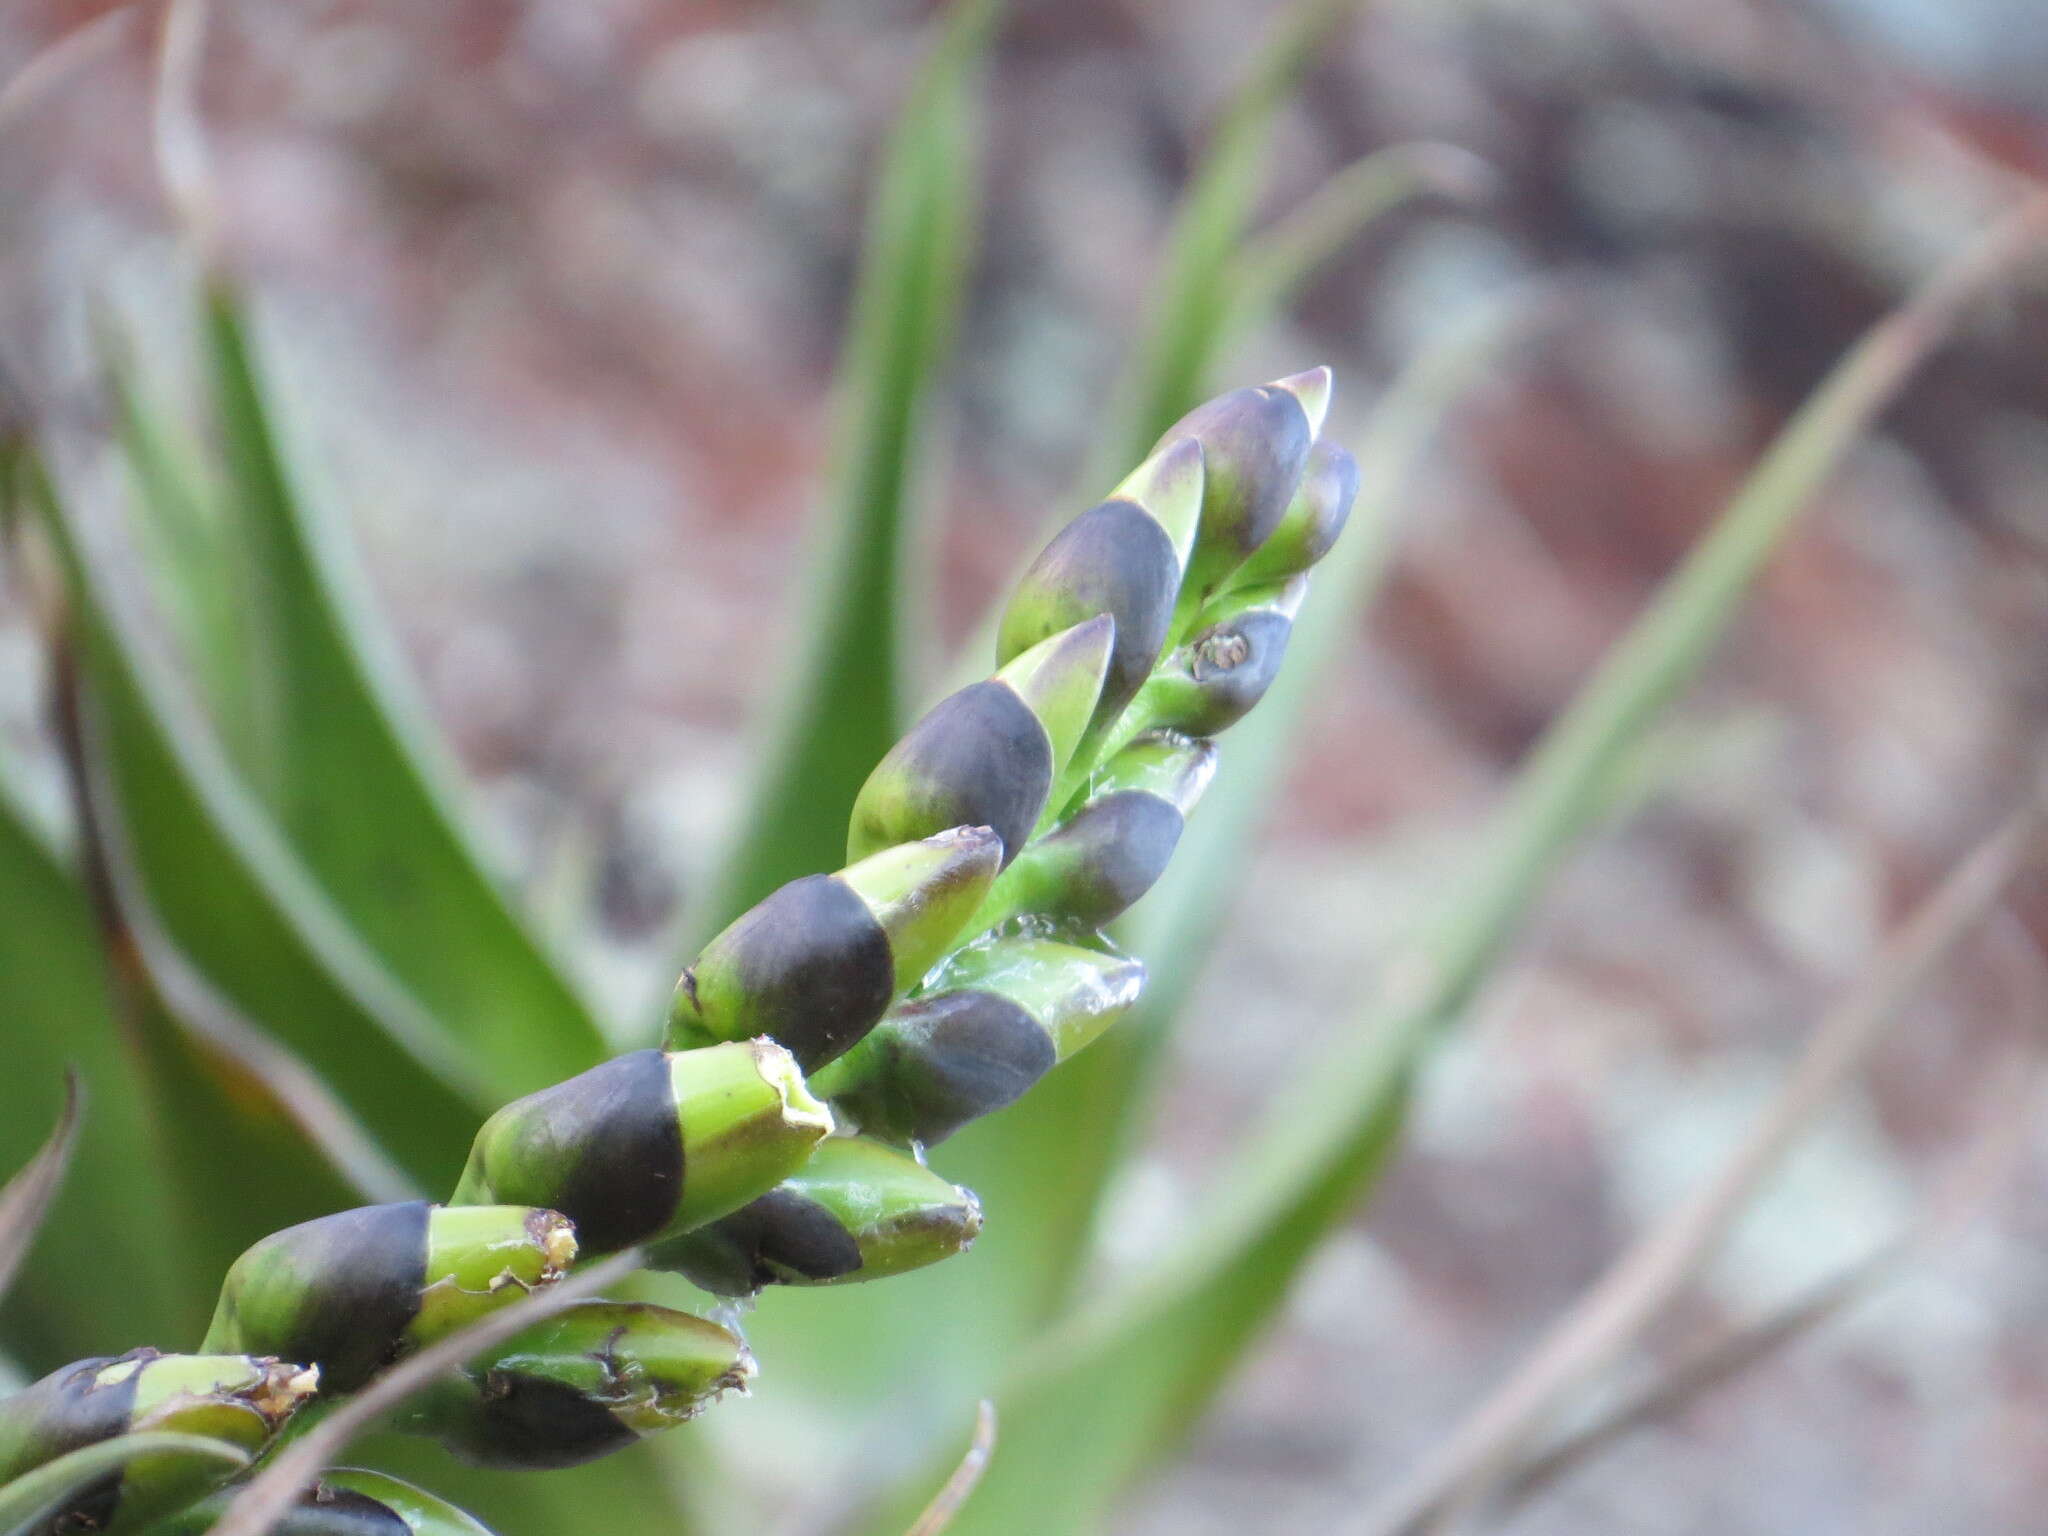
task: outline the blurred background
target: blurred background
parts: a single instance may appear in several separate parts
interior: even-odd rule
[[[829,439],[831,382],[877,149],[932,34],[933,5],[854,0],[772,5],[585,0],[214,2],[197,77],[216,239],[261,302],[267,357],[322,493],[345,511],[430,709],[474,786],[504,874],[623,1032],[639,1040],[672,983],[676,927],[740,814],[797,627],[805,533]],[[1540,280],[1563,295],[1555,317],[1456,413],[1409,492],[1391,582],[1347,647],[1176,1041],[1163,1115],[1108,1209],[1104,1264],[1133,1263],[1194,1223],[1237,1132],[1305,1051],[1354,1019],[1395,935],[1465,847],[1518,757],[1739,482],[1777,426],[1864,328],[2048,164],[2048,18],[2036,0],[1383,0],[1330,35],[1279,122],[1262,220],[1375,146],[1430,139],[1463,149],[1445,195],[1415,197],[1327,260],[1284,318],[1233,347],[1222,385],[1333,363],[1339,433],[1356,434],[1397,365],[1468,306]],[[1568,866],[1473,1025],[1434,1061],[1396,1169],[1375,1205],[1323,1251],[1184,1463],[1129,1504],[1120,1531],[1328,1530],[1436,1443],[1630,1237],[1712,1170],[1885,931],[2031,781],[2048,717],[2048,306],[2038,293],[1979,306],[1771,567],[1705,682],[1684,700],[1654,795]],[[988,67],[985,198],[931,492],[921,673],[932,685],[1054,511],[1095,499],[1083,464],[1145,307],[1175,200],[1249,53],[1283,9],[1260,0],[1036,0],[1005,18]],[[1529,1507],[1517,1531],[1904,1533],[2042,1530],[2048,1501],[2048,1132],[1984,1213],[1883,1293],[1671,1421],[1633,1437]],[[156,8],[13,0],[1,8],[0,371],[35,420],[84,438],[101,428],[90,334],[95,304],[117,312],[148,356],[182,356],[190,276],[163,188]],[[1781,1301],[1896,1234],[1950,1169],[2043,1006],[2048,893],[2037,889],[1969,945],[1655,1338],[1660,1350]],[[39,805],[61,803],[33,627],[18,607],[0,614],[0,735]],[[773,1483],[773,1358],[759,1394],[702,1426]],[[816,1529],[831,1480],[768,1501],[781,1529]]]

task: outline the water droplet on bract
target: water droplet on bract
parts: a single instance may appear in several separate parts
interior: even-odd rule
[[[756,1307],[757,1298],[753,1293],[743,1296],[721,1298],[707,1310],[707,1319],[730,1331],[745,1345],[745,1321]]]

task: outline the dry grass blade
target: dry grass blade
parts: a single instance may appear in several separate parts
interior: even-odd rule
[[[2025,863],[2039,830],[2039,812],[2031,806],[2015,814],[1973,852],[1914,914],[1855,990],[1821,1022],[1790,1079],[1714,1180],[1633,1245],[1553,1328],[1532,1354],[1392,1496],[1371,1512],[1361,1528],[1378,1536],[1394,1536],[1453,1526],[1488,1496],[1564,1395],[1612,1363],[1693,1276],[1783,1157],[1875,1045],[1911,995],[1966,931],[1987,913]]]
[[[4,1296],[28,1252],[67,1169],[73,1151],[82,1114],[82,1090],[75,1071],[66,1070],[64,1102],[52,1132],[31,1160],[0,1189],[0,1298]]]
[[[997,1416],[994,1401],[984,1398],[978,1404],[974,1431],[969,1447],[954,1472],[907,1532],[905,1536],[936,1536],[947,1528],[978,1484],[994,1450],[997,1431]]]
[[[2044,1066],[2043,1040],[2037,1036],[2020,1047],[2019,1060],[1997,1074],[2005,1089],[1945,1190],[1929,1201],[1911,1227],[1857,1263],[1809,1289],[1757,1321],[1719,1335],[1681,1355],[1664,1373],[1627,1395],[1520,1467],[1501,1494],[1503,1515],[1545,1489],[1624,1436],[1672,1414],[1830,1320],[1884,1284],[1974,1217],[2012,1174],[2030,1132]]]
[[[213,1536],[265,1536],[301,1495],[358,1435],[437,1376],[578,1301],[591,1297],[633,1272],[643,1262],[640,1249],[628,1249],[547,1290],[536,1292],[437,1342],[384,1373],[277,1454],[240,1493],[213,1530]]]

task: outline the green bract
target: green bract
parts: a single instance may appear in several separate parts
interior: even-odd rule
[[[252,1455],[317,1387],[318,1370],[273,1359],[234,1355],[166,1355],[146,1347],[119,1357],[91,1359],[65,1366],[0,1402],[0,1484],[73,1451],[136,1430],[173,1431],[219,1442]],[[167,1452],[140,1455],[121,1471],[83,1490],[38,1528],[52,1533],[133,1530],[207,1492],[227,1475],[219,1463]]]
[[[957,825],[928,837],[880,850],[830,876],[808,876],[781,887],[713,939],[678,984],[671,1011],[670,1043],[675,1049],[764,1035],[787,1047],[807,1071],[849,1049],[881,1016],[894,996],[915,983],[951,946],[986,894],[1003,857],[1003,842],[987,825]]]
[[[577,1251],[572,1225],[556,1212],[517,1206],[434,1206],[419,1201],[362,1208],[307,1222],[265,1238],[238,1259],[227,1276],[204,1346],[210,1350],[271,1354],[317,1365],[327,1391],[354,1391],[386,1363],[558,1278]]]
[[[722,1295],[747,1295],[769,1284],[812,1285],[879,1279],[937,1262],[969,1247],[982,1226],[980,1205],[971,1192],[949,1183],[914,1158],[890,1146],[859,1137],[834,1137],[821,1144],[806,1167],[769,1193],[730,1216],[657,1246],[650,1255],[650,1266],[679,1272],[701,1288]]]
[[[755,1373],[754,1361],[740,1340],[726,1329],[696,1316],[649,1304],[592,1301],[572,1306],[433,1384],[399,1411],[395,1427],[436,1438],[463,1458],[491,1466],[534,1468],[569,1466],[594,1459],[632,1443],[644,1434],[688,1421],[728,1389],[742,1388]]]
[[[963,1125],[1013,1102],[1052,1067],[1095,1039],[1135,1004],[1145,976],[1142,963],[1027,931],[968,947],[936,978],[931,989],[893,1011],[856,1050],[819,1076],[817,1087],[866,1133],[904,1144],[936,1145]]]
[[[847,856],[858,858],[959,825],[990,827],[1002,840],[1005,862],[1021,849],[1044,810],[1056,776],[1064,771],[1087,727],[1103,687],[1115,637],[1115,620],[1101,614],[1044,639],[1007,662],[992,678],[955,692],[924,716],[873,771],[855,799]]]
[[[584,1255],[596,1256],[677,1233],[729,1213],[772,1188],[797,1168],[832,1127],[830,1112],[810,1095],[788,1052],[771,1041],[753,1040],[673,1053],[650,1050],[629,1053],[499,1110],[480,1130],[452,1203],[525,1204],[558,1211],[572,1221]]]

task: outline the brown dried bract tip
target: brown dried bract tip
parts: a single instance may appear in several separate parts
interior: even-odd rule
[[[576,1256],[577,1246],[573,1223],[557,1212],[536,1207],[527,1218],[527,1230],[540,1246],[545,1266],[537,1278],[537,1284],[544,1285],[558,1281]]]
[[[261,1368],[260,1380],[247,1392],[247,1401],[273,1429],[283,1422],[307,1399],[318,1391],[321,1371],[317,1365],[303,1366],[263,1356],[254,1362]]]

